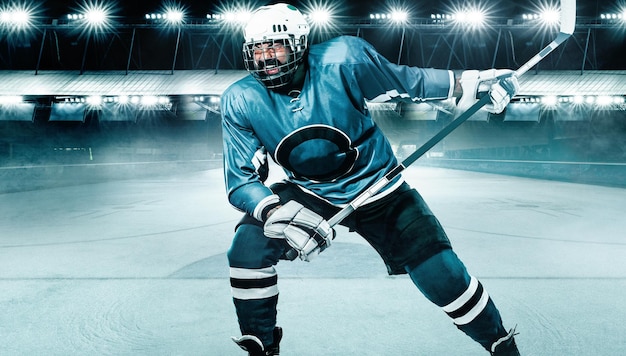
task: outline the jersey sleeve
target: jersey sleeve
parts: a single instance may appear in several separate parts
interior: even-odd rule
[[[431,100],[442,100],[452,97],[455,83],[455,77],[452,71],[441,69],[413,67],[392,63],[374,49],[372,45],[361,39],[355,39],[357,46],[352,47],[361,48],[353,69],[358,79],[358,84],[364,96],[368,101],[377,102],[383,102],[391,100],[398,100],[416,102]]]
[[[262,221],[262,213],[267,207],[278,203],[278,197],[262,182],[267,176],[266,168],[267,156],[265,149],[255,135],[248,121],[240,108],[245,103],[243,95],[238,95],[236,91],[226,91],[221,101],[224,169],[225,183],[229,202],[236,208]]]

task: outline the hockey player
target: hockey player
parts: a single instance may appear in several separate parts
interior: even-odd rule
[[[236,82],[224,92],[221,102],[224,154],[225,183],[230,203],[245,214],[237,225],[228,257],[233,300],[242,335],[233,340],[251,355],[278,355],[283,330],[276,325],[278,293],[276,263],[295,255],[306,262],[330,245],[335,232],[326,220],[397,165],[391,146],[368,112],[366,101],[406,100],[414,102],[451,98],[459,88],[453,71],[392,65],[369,44],[357,37],[343,36],[308,46],[309,25],[297,8],[285,3],[259,7],[245,27],[243,51],[245,66],[251,75]],[[358,233],[374,247],[386,264],[389,274],[407,274],[422,293],[451,317],[456,326],[494,355],[518,355],[512,330],[507,332],[502,323],[499,311],[479,281],[469,274],[455,253],[442,227],[417,191],[399,177],[340,223]],[[479,91],[485,91],[491,97],[490,112],[501,112],[518,89],[516,76],[498,80],[494,76],[508,71],[464,71],[460,81],[463,92],[459,105],[475,103]],[[269,187],[264,184],[268,174],[267,155],[283,168],[288,178]]]

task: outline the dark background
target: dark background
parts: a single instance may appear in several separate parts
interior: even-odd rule
[[[144,21],[144,13],[162,11],[165,2],[141,1],[107,2],[117,23],[107,32],[89,35],[64,22],[66,13],[82,8],[77,2],[45,1],[30,5],[36,9],[36,22],[44,25],[23,34],[0,37],[0,79],[4,70],[40,70],[69,71],[79,75],[83,72],[110,71],[122,76],[125,71],[156,71],[167,75],[170,70],[242,70],[240,28],[223,29],[206,23],[206,12],[218,12],[228,5],[203,1],[186,1],[182,3],[189,22],[182,28],[170,28]],[[102,167],[112,167],[126,177],[173,169],[205,168],[219,163],[222,150],[219,114],[208,112],[204,120],[183,120],[171,111],[155,112],[133,121],[106,120],[96,112],[90,113],[80,121],[48,122],[51,98],[34,98],[38,103],[32,121],[20,122],[0,120],[0,172],[14,187],[33,178],[22,179],[24,167],[51,181],[67,182],[65,174],[76,177],[77,164],[100,168],[90,174],[91,179],[110,178],[110,169],[105,173]],[[589,111],[574,121],[559,121],[548,111],[543,112],[537,122],[504,122],[502,116],[491,116],[487,122],[468,122],[448,138],[448,144],[436,147],[434,151],[444,153],[444,157],[423,159],[419,162],[463,168],[614,185],[625,185],[626,143],[626,117],[623,109],[607,111]],[[370,12],[386,12],[395,2],[360,2],[344,1],[335,6],[343,25],[325,32],[314,32],[310,38],[313,43],[341,34],[359,35],[371,43],[391,61],[416,66],[445,68],[457,70],[497,67],[516,68],[552,40],[554,33],[519,24],[520,13],[536,10],[535,1],[501,1],[485,7],[499,25],[476,32],[434,26],[417,21],[404,28],[366,21]],[[578,71],[626,69],[626,31],[624,25],[602,23],[597,19],[600,13],[617,12],[617,2],[577,0],[578,25],[573,36],[554,53],[542,61],[537,70],[561,70]],[[432,136],[448,122],[446,117],[428,121],[413,121],[387,115],[376,115],[375,119],[398,147],[398,155],[403,156]],[[406,1],[411,12],[417,18],[428,19],[431,13],[448,12],[457,2]],[[516,22],[510,27],[506,22],[512,15]],[[58,19],[59,26],[51,26],[53,19]],[[293,3],[305,9],[308,3]],[[515,168],[510,168],[510,160],[515,161]]]

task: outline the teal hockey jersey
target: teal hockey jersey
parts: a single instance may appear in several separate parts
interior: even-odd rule
[[[222,95],[221,104],[225,182],[229,201],[234,207],[260,219],[258,212],[273,194],[263,181],[258,167],[268,155],[285,170],[288,179],[307,191],[337,206],[347,204],[398,164],[390,144],[373,120],[367,108],[367,102],[398,100],[417,102],[450,98],[454,87],[454,74],[448,70],[412,67],[393,64],[376,51],[372,45],[358,37],[342,36],[311,46],[306,57],[307,72],[300,92],[293,96],[270,90],[250,75],[232,84]]]

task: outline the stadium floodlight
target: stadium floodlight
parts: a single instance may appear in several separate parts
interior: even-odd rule
[[[238,21],[239,17],[237,12],[227,12],[222,15],[224,20],[227,22],[244,22],[242,21]]]
[[[130,101],[130,97],[126,95],[121,95],[119,96],[118,96],[114,99],[118,104],[123,105],[127,105]]]
[[[453,20],[453,16],[452,14],[434,13],[430,15],[431,22],[435,24],[445,24],[448,22]]]
[[[144,16],[146,21],[152,23],[156,23],[168,25],[176,25],[184,23],[185,19],[185,8],[179,5],[163,5],[161,12],[147,13]]]
[[[145,95],[141,97],[130,101],[134,104],[138,104],[144,107],[150,108],[160,106],[167,106],[171,103],[169,97],[164,96]]]
[[[546,30],[555,28],[559,27],[561,18],[560,13],[559,7],[552,4],[548,4],[545,0],[538,3],[535,7],[532,13],[522,15],[523,20],[536,24],[541,27],[542,30]]]
[[[487,25],[488,19],[488,8],[480,5],[462,5],[449,8],[449,19],[453,24],[454,26],[466,29],[468,28],[473,30],[477,29],[481,29]]]
[[[218,21],[227,26],[238,27],[248,22],[251,17],[254,10],[253,4],[245,3],[240,3],[236,4],[233,2],[221,5],[211,14],[207,14],[207,19]]]
[[[453,18],[455,22],[461,25],[472,28],[480,28],[484,26],[486,22],[486,15],[484,11],[478,8],[470,8],[463,10],[457,11],[453,14]]]
[[[142,106],[150,107],[152,106],[156,106],[158,102],[158,97],[150,95],[146,95],[142,97],[141,96],[140,102]]]
[[[396,23],[403,23],[407,21],[409,16],[407,11],[402,10],[392,10],[388,13],[375,13],[369,14],[370,20],[383,21],[390,21]]]
[[[557,9],[555,9],[548,8],[543,10],[540,14],[540,18],[543,23],[547,25],[557,25],[559,24],[560,16],[560,11]]]
[[[12,5],[14,6],[0,8],[0,27],[12,31],[21,30],[30,27],[32,19],[32,14],[33,10],[23,5]]]
[[[310,21],[311,25],[321,25],[323,26],[330,23],[332,20],[332,15],[330,11],[329,10],[320,8],[321,9],[313,9],[309,14],[305,15],[308,20]]]
[[[92,9],[88,9],[85,13],[85,20],[88,22],[89,26],[95,27],[99,27],[105,24],[106,24],[107,20],[108,20],[106,11],[104,9],[100,8],[94,8]]]
[[[522,19],[528,21],[538,20],[541,17],[539,16],[541,15],[532,13],[533,14],[522,14]]]
[[[0,106],[4,105],[7,106],[16,105],[24,102],[24,100],[22,96],[0,96]]]
[[[329,3],[324,3],[314,0],[307,5],[303,5],[302,13],[311,27],[311,43],[313,43],[313,39],[316,35],[321,36],[317,39],[323,42],[325,36],[333,36],[327,33],[340,33],[341,31],[338,25],[335,21],[337,14],[343,9],[336,3],[333,4]]]
[[[558,100],[557,96],[553,95],[550,95],[542,97],[541,102],[544,106],[550,107],[554,107],[558,104]]]
[[[392,10],[390,16],[391,20],[396,23],[403,23],[407,22],[408,18],[408,12],[403,10],[398,9],[396,10]]]
[[[87,31],[92,32],[104,30],[112,28],[111,17],[111,6],[106,6],[97,2],[86,2],[79,6],[79,10],[77,12],[68,14],[67,19],[69,23],[74,23],[83,27]]]
[[[301,5],[301,11],[309,23],[312,27],[316,25],[326,27],[333,27],[333,23],[336,15],[346,9],[338,2],[331,2],[323,0],[304,0]]]
[[[600,19],[604,21],[606,21],[610,23],[626,22],[626,8],[625,8],[613,13],[604,13],[600,14]]]
[[[573,103],[577,105],[581,105],[583,104],[585,100],[584,96],[580,95],[575,95],[573,98]]]
[[[172,25],[179,24],[184,22],[184,12],[177,10],[167,10],[163,13],[151,13],[145,14],[145,19],[152,22],[158,23],[158,22]]]
[[[211,15],[213,19],[221,20],[227,23],[232,24],[242,24],[246,23],[250,18],[252,14],[252,11],[243,9],[238,9],[236,10],[228,10],[220,14]]]
[[[604,107],[612,105],[614,102],[614,98],[611,96],[598,96],[596,100],[596,104],[601,107]]]
[[[184,11],[180,9],[172,8],[167,8],[164,17],[167,23],[172,24],[179,24],[184,22]]]
[[[104,100],[103,99],[101,96],[90,96],[86,98],[86,102],[89,106],[94,107],[100,107],[102,104]]]

